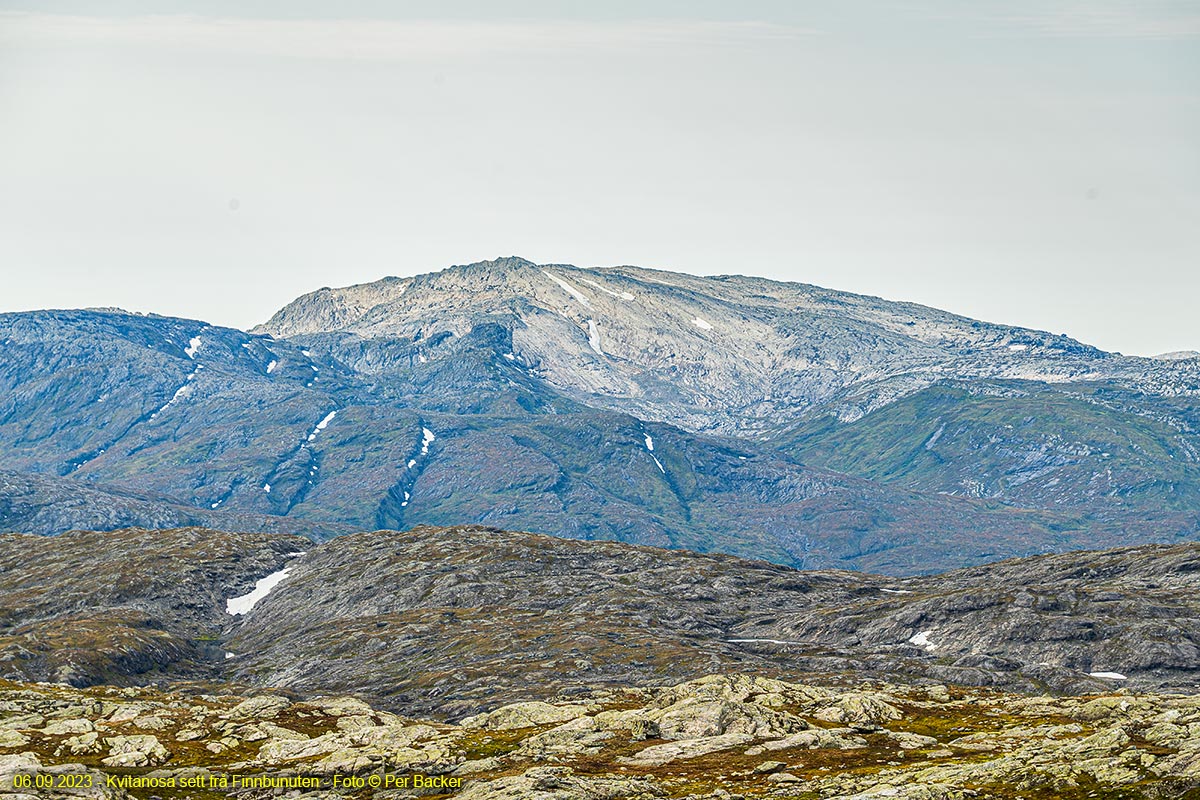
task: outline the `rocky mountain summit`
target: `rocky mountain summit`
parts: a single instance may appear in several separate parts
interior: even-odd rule
[[[317,545],[284,535],[232,534],[197,529],[0,537],[0,676],[11,680],[126,685],[215,681],[231,687],[283,687],[302,696],[354,693],[391,712],[456,720],[494,707],[501,699],[539,701],[597,688],[687,680],[718,671],[820,681],[849,673],[897,682],[930,682],[1084,694],[1118,686],[1144,691],[1192,691],[1200,681],[1200,545],[1158,546],[1046,556],[918,578],[897,579],[844,571],[804,572],[762,561],[467,527],[355,534]]]
[[[918,305],[739,275],[699,277],[634,267],[584,269],[567,265],[540,265],[515,257],[448,269],[408,279],[391,278],[343,289],[322,289],[299,298],[253,331],[283,337],[344,331],[365,339],[404,339],[435,348],[440,336],[464,336],[483,319],[495,320],[513,331],[513,353],[554,386],[585,402],[598,402],[645,419],[670,422],[691,431],[713,431],[750,438],[788,424],[797,415],[820,407],[847,422],[945,378],[1025,380],[1056,384],[1113,379],[1166,396],[1200,396],[1200,371],[1194,364],[1168,368],[1154,361],[1106,353],[1060,335],[976,321]]]
[[[1200,361],[1125,358],[1050,334],[978,322],[918,306],[741,276],[703,278],[628,267],[585,269],[504,259],[314,294],[295,301],[252,334],[189,320],[102,310],[0,314],[0,530],[44,534],[76,529],[205,525],[232,530],[292,532],[321,539],[356,530],[478,523],[570,537],[729,553],[793,566],[913,574],[1061,550],[1193,540],[1200,536]]]
[[[1194,695],[1107,693],[1085,697],[1013,696],[992,691],[861,683],[827,687],[728,673],[677,684],[600,689],[548,702],[518,702],[451,724],[399,717],[343,695],[296,700],[284,694],[168,693],[142,688],[80,690],[60,685],[0,683],[0,797],[10,800],[33,798],[264,798],[280,795],[309,799],[454,797],[464,800],[604,800],[791,798],[937,800],[1100,797],[1193,799],[1200,796],[1200,698]]]

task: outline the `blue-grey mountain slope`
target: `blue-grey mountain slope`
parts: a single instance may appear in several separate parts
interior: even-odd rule
[[[632,268],[589,270],[504,259],[411,278],[318,292],[297,300],[252,334],[193,321],[112,311],[63,311],[0,315],[0,451],[10,497],[20,490],[26,512],[0,515],[0,527],[38,533],[107,525],[209,524],[244,530],[289,530],[325,538],[347,530],[480,523],[565,536],[725,552],[798,566],[922,572],[1063,549],[1197,538],[1197,362],[1121,358],[1058,336],[968,320],[917,306],[744,277],[697,278]],[[49,478],[107,497],[138,498],[238,520],[165,517],[162,508],[73,517],[69,502],[45,500]]]

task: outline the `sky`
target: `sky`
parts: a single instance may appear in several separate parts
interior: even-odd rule
[[[301,293],[508,255],[581,266],[636,265],[700,274],[749,274],[917,302],[977,318],[1064,333],[1109,350],[1142,355],[1200,347],[1200,1],[972,0],[596,2],[217,0],[206,2],[0,0],[0,311],[109,305],[249,328]]]

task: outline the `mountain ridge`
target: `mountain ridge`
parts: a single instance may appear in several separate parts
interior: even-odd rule
[[[273,686],[306,696],[353,691],[394,712],[459,717],[492,707],[498,697],[542,700],[583,687],[691,679],[716,671],[834,676],[852,673],[882,679],[1084,694],[1117,684],[1140,690],[1189,690],[1200,677],[1200,611],[1194,586],[1200,567],[1200,544],[1159,545],[1041,556],[920,577],[898,578],[841,570],[807,571],[725,555],[576,540],[476,526],[419,527],[406,531],[363,532],[316,543],[286,535],[229,533],[200,529],[75,532],[59,537],[0,536],[0,678],[63,681],[77,685],[217,681],[232,686]],[[228,600],[244,596],[271,575],[273,586],[235,615]],[[35,583],[21,567],[39,563]]]
[[[706,278],[624,267],[591,270],[508,259],[315,293],[288,305],[273,318],[278,338],[178,318],[110,312],[62,311],[0,315],[0,454],[12,473],[0,501],[0,526],[50,534],[67,528],[127,524],[219,524],[228,511],[239,529],[301,531],[320,539],[345,530],[475,522],[563,535],[728,552],[798,565],[912,573],[1068,548],[1194,539],[1200,536],[1200,361],[1163,362],[1106,354],[1064,337],[975,321],[909,304],[742,276]],[[15,474],[71,477],[102,511],[88,515],[65,491]]]
[[[561,389],[588,392],[642,418],[672,419],[691,431],[712,430],[740,435],[761,432],[757,417],[776,418],[799,402],[828,404],[838,393],[876,381],[887,383],[837,412],[848,419],[905,389],[904,372],[938,370],[944,358],[961,358],[963,348],[985,348],[995,365],[966,364],[974,377],[1035,377],[1063,381],[1095,376],[1094,370],[1082,369],[1080,358],[1121,364],[1117,373],[1132,379],[1161,367],[1151,360],[1109,354],[1058,334],[977,321],[925,306],[740,275],[701,277],[625,266],[586,270],[568,265],[537,265],[518,257],[458,266],[410,278],[391,278],[352,287],[362,294],[375,285],[387,287],[379,302],[360,303],[360,316],[347,324],[339,313],[331,319],[311,319],[312,294],[299,298],[254,331],[295,335],[341,330],[367,337],[386,335],[427,337],[437,329],[463,335],[468,315],[494,314],[513,318],[515,341],[542,367],[551,383]],[[685,389],[676,393],[669,414],[651,396],[663,387],[651,381],[641,384],[641,372],[672,373]],[[837,315],[844,321],[830,333],[814,336],[780,318],[784,311],[803,312],[829,326]],[[722,387],[738,386],[735,403],[721,401],[719,392],[704,392],[699,377],[719,367]],[[736,346],[738,363],[716,361],[702,349]],[[635,349],[644,331],[651,331],[656,346],[675,355]],[[883,362],[907,351],[909,362],[896,369],[884,369]],[[714,329],[711,319],[724,307],[731,318]],[[740,326],[747,341],[733,345],[730,332]],[[703,409],[708,404],[734,420],[734,425]],[[839,344],[838,338],[854,338],[854,348]],[[929,373],[910,385],[928,385]],[[300,315],[309,317],[307,327],[295,323]]]

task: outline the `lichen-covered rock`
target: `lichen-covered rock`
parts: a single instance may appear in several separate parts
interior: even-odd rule
[[[633,755],[619,758],[619,763],[645,767],[659,766],[676,761],[693,758],[715,752],[732,749],[752,741],[754,736],[744,733],[728,733],[720,735],[698,738],[685,739],[647,747]]]
[[[769,740],[747,750],[746,755],[758,755],[769,752],[794,748],[817,749],[836,749],[847,750],[868,747],[867,741],[847,728],[837,729],[814,728],[779,739]]]
[[[73,689],[59,686],[0,683],[0,718],[47,721],[43,728],[10,728],[29,752],[0,753],[0,771],[27,768],[46,774],[103,777],[102,771],[162,781],[236,772],[333,776],[395,774],[461,780],[456,796],[489,800],[614,800],[671,796],[699,800],[732,800],[737,797],[803,797],[920,800],[955,800],[1011,794],[1046,798],[1117,793],[1134,786],[1148,798],[1178,797],[1200,787],[1200,705],[1193,697],[1119,694],[1090,697],[1022,697],[960,687],[942,692],[895,684],[845,685],[831,689],[733,675],[671,685],[576,692],[571,703],[504,706],[489,728],[486,713],[468,726],[412,720],[361,707],[358,700],[322,705],[296,700],[270,720],[241,719],[245,698],[210,694],[188,699],[156,690]],[[862,710],[881,722],[856,722],[833,728],[817,715],[829,709]],[[112,723],[115,695],[140,706],[141,714]],[[101,789],[99,794],[36,794],[50,798],[123,798],[122,789]],[[168,724],[155,734],[134,733],[139,718],[159,718]],[[656,720],[666,720],[669,733],[724,732],[664,740]],[[396,788],[378,792],[373,800],[402,800],[407,790]],[[297,800],[333,800],[328,790],[294,795]],[[524,724],[556,715],[572,717],[556,723]],[[886,706],[905,712],[892,720]],[[101,759],[101,773],[85,766]],[[210,738],[192,738],[202,728]]]
[[[818,710],[815,714],[816,718],[826,721],[848,724],[878,725],[899,719],[903,716],[901,711],[881,698],[870,694],[860,693],[847,693],[836,698],[833,703]]]
[[[507,705],[486,714],[470,717],[462,721],[463,727],[490,730],[510,730],[564,722],[574,719],[587,713],[587,707],[578,705],[558,705],[537,701],[530,701]]]
[[[250,720],[256,721],[274,719],[283,710],[290,706],[291,702],[286,698],[275,695],[264,695],[245,700],[230,710],[226,716],[230,719],[239,721]]]
[[[160,742],[156,735],[146,735],[112,736],[104,739],[104,743],[109,749],[109,756],[101,760],[105,765],[116,767],[132,767],[155,766],[166,762],[171,754]]]
[[[603,776],[599,777],[576,775],[569,768],[555,767],[540,767],[528,770],[523,774],[472,784],[457,795],[458,800],[650,800],[663,794],[650,780],[644,778]]]
[[[73,718],[58,720],[47,723],[41,732],[45,735],[55,736],[87,733],[93,731],[95,727],[91,721],[85,718]]]

